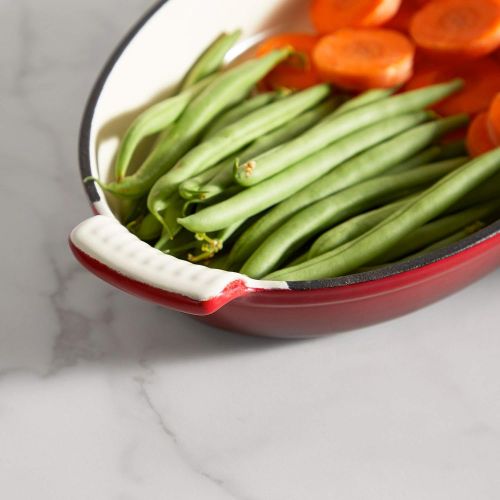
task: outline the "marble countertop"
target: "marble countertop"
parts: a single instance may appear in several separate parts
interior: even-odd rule
[[[8,500],[230,500],[441,500],[500,499],[500,270],[449,299],[403,318],[366,329],[310,341],[271,341],[228,334],[202,325],[189,318],[140,301],[115,290],[84,271],[71,256],[65,241],[71,228],[90,214],[77,171],[77,137],[80,117],[89,90],[106,57],[134,20],[150,5],[151,0],[1,0],[0,5],[0,126],[2,236],[0,327],[0,498]]]

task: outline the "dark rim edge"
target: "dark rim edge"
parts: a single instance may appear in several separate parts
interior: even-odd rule
[[[499,220],[462,240],[446,247],[429,253],[429,254],[414,258],[404,262],[397,263],[362,273],[321,280],[303,281],[291,281],[287,282],[291,290],[308,290],[322,288],[331,288],[348,285],[358,284],[386,278],[409,271],[415,270],[436,262],[453,256],[491,238],[500,233],[500,220]]]
[[[415,259],[391,265],[375,270],[357,274],[321,280],[303,281],[287,281],[290,290],[308,290],[324,288],[330,288],[357,284],[387,278],[394,275],[417,269],[452,256],[476,245],[500,233],[500,220],[457,243]],[[130,42],[156,12],[170,0],[158,0],[130,30],[122,40],[107,61],[92,89],[86,105],[80,128],[79,149],[79,158],[80,172],[82,180],[92,175],[90,161],[90,131],[95,110],[103,88],[116,63]],[[84,188],[91,203],[100,202],[100,197],[94,182],[84,183]]]

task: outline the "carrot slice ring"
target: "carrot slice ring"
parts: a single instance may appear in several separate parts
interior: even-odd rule
[[[281,88],[288,88],[296,90],[304,89],[312,86],[320,82],[318,74],[312,62],[312,54],[314,47],[319,39],[319,36],[302,33],[286,33],[273,36],[261,43],[257,49],[257,55],[260,56],[279,48],[291,47],[296,51],[289,58],[277,66],[265,77],[260,86],[261,90],[273,90]]]
[[[411,34],[417,45],[426,50],[443,55],[450,55],[464,57],[479,57],[494,51],[500,44],[500,2],[496,0],[437,0],[429,3],[416,13],[411,22],[410,29]]]
[[[310,14],[313,24],[319,33],[325,34],[330,33],[338,29],[348,27],[373,27],[380,26],[395,15],[401,4],[401,0],[312,0],[310,8]]]
[[[434,84],[448,81],[454,78],[460,78],[464,80],[464,85],[463,89],[432,107],[438,113],[445,116],[461,113],[475,114],[488,109],[490,103],[500,88],[500,64],[490,58],[484,58],[461,64],[455,64],[443,65],[442,63],[425,61],[421,67],[417,66],[415,74],[405,87],[408,91]]]
[[[410,40],[402,34],[396,31],[381,29],[350,29],[346,28],[338,31],[321,39],[316,46],[313,53],[313,60],[321,76],[326,80],[346,89],[357,90],[363,90],[371,88],[387,88],[403,83],[411,77],[414,54],[414,47]]]
[[[475,157],[480,155],[496,147],[489,134],[488,127],[488,116],[486,112],[477,115],[469,127],[466,140],[469,153]]]

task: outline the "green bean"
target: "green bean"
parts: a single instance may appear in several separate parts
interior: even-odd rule
[[[335,115],[337,116],[339,115],[374,102],[379,101],[388,97],[394,93],[395,89],[371,89],[359,95],[348,100],[344,103],[336,110]]]
[[[130,225],[134,225],[137,219],[139,219],[144,216],[147,212],[147,208],[146,199],[143,198],[139,199],[124,199],[118,200],[119,202],[116,212],[122,224],[127,226]]]
[[[268,92],[253,96],[225,112],[215,119],[205,132],[203,136],[203,140],[209,139],[225,127],[234,123],[245,117],[250,113],[274,101],[283,93],[275,92]]]
[[[195,235],[198,240],[203,242],[201,249],[201,253],[196,255],[190,255],[188,259],[192,262],[199,262],[211,259],[224,248],[224,246],[241,228],[248,221],[242,220],[220,231],[214,237],[204,234],[198,233]]]
[[[170,196],[177,190],[179,184],[188,178],[208,168],[235,151],[262,135],[287,122],[326,98],[330,91],[330,86],[326,84],[320,84],[287,97],[264,108],[257,110],[235,123],[221,130],[213,137],[194,148],[188,153],[167,173],[160,178],[153,186],[148,196],[148,210],[162,221],[162,213],[168,205]]]
[[[390,173],[403,172],[419,166],[427,164],[438,158],[441,153],[442,149],[439,145],[434,145],[427,148],[413,156],[399,163],[393,168],[390,169]]]
[[[427,224],[417,229],[412,233],[403,238],[399,243],[378,258],[370,262],[370,265],[379,265],[398,260],[434,243],[479,220],[487,219],[496,213],[500,210],[500,200],[494,200],[438,219]]]
[[[391,173],[406,171],[414,167],[423,165],[429,163],[434,160],[442,160],[454,158],[460,156],[465,156],[468,154],[463,139],[446,144],[439,144],[431,146],[423,151],[408,159],[402,162],[395,168],[391,169]]]
[[[171,239],[167,237],[164,237],[156,243],[156,248],[167,254],[181,257],[185,256],[186,251],[196,250],[200,249],[202,243],[194,238],[194,234],[184,230],[183,230],[176,235],[175,239]]]
[[[463,125],[465,118],[461,115],[427,123],[411,129],[411,124],[383,137],[381,133],[385,127],[397,126],[397,122],[406,119],[403,117],[391,118],[355,133],[336,143],[326,149],[269,180],[248,190],[260,191],[259,186],[274,185],[277,178],[281,187],[291,177],[290,172],[299,175],[298,189],[291,193],[296,195],[276,206],[243,234],[233,247],[229,261],[236,266],[241,265],[262,242],[268,236],[300,209],[324,197],[346,188],[368,178],[380,175],[398,163],[403,161],[430,144],[442,134],[455,127]],[[319,158],[326,154],[328,165],[336,166],[331,161],[336,158],[335,153],[337,146],[346,143],[352,144],[357,150],[341,159],[339,163],[371,146],[371,147],[333,170],[325,176],[330,168],[318,171]],[[363,147],[358,147],[373,134],[380,134],[379,139]],[[422,115],[418,113],[410,116],[419,119]],[[232,205],[229,210],[236,210]],[[287,195],[278,202],[291,195]],[[280,187],[274,188],[274,192]]]
[[[327,197],[303,209],[297,213],[266,239],[256,250],[241,268],[240,272],[254,278],[260,278],[274,270],[313,236],[352,216],[363,212],[373,207],[405,190],[420,188],[433,182],[447,174],[466,162],[467,158],[462,158],[416,168],[405,173],[390,175],[368,180]]]
[[[241,31],[238,30],[229,34],[223,33],[216,38],[199,57],[188,71],[180,85],[181,91],[192,86],[201,80],[219,70],[223,64],[227,53],[235,44],[241,35]]]
[[[164,229],[164,233],[168,238],[173,239],[178,232],[182,229],[182,226],[178,223],[178,219],[186,214],[186,201],[182,198],[178,192],[175,192],[171,198],[171,201],[168,212],[164,216],[162,223]]]
[[[286,267],[290,267],[295,266],[301,264],[305,262],[310,259],[309,258],[307,252],[305,252],[300,255],[292,260],[292,261],[285,263],[287,264]]]
[[[415,258],[446,247],[461,240],[483,228],[486,225],[482,222],[478,221],[454,233],[449,236],[438,241],[428,246],[422,250],[406,257],[400,261],[407,261]]]
[[[106,190],[122,196],[138,197],[146,193],[161,176],[166,172],[195,144],[201,133],[212,120],[216,116],[222,111],[242,100],[256,83],[275,66],[289,55],[290,49],[281,49],[269,53],[258,59],[253,59],[245,62],[216,76],[213,81],[190,102],[180,117],[172,127],[164,141],[158,144],[134,175],[126,176],[122,181],[105,184],[96,179],[88,178],[97,182]]]
[[[424,224],[437,217],[456,203],[466,194],[474,189],[500,171],[500,148],[497,148],[467,163],[442,179],[425,191],[412,202],[396,212],[368,232],[341,247],[293,268],[284,269],[270,274],[266,279],[309,280],[339,276],[357,269],[382,255],[405,236]]]
[[[140,239],[144,241],[152,241],[158,238],[161,234],[163,226],[159,222],[155,217],[148,213],[138,222],[132,226],[130,224],[128,227],[130,231],[134,234]]]
[[[205,209],[207,207],[215,205],[230,198],[235,195],[239,193],[242,189],[239,185],[231,185],[221,192],[216,195],[217,196],[208,197],[200,201],[193,202],[197,206],[196,211],[198,212]]]
[[[421,112],[395,117],[365,128],[310,156],[307,160],[300,162],[274,177],[248,189],[243,190],[235,196],[221,203],[203,210],[186,218],[181,219],[180,224],[193,232],[210,232],[225,228],[233,223],[257,214],[293,195],[315,180],[320,178],[342,162],[360,152],[421,122],[427,118],[427,112]]]
[[[209,260],[206,264],[209,268],[224,270],[228,270],[227,264],[227,260],[228,254],[224,254],[220,255],[220,254]]]
[[[240,166],[235,176],[237,182],[244,186],[250,186],[278,173],[295,163],[360,128],[390,117],[421,109],[426,106],[440,100],[461,88],[463,84],[459,79],[449,83],[435,85],[401,94],[354,109],[346,113],[342,113],[334,118],[327,117],[317,125],[297,138],[289,142],[277,151],[271,151],[259,156]]]
[[[486,201],[488,201],[500,198],[500,174],[493,176],[493,177],[463,197],[457,204],[452,207],[452,210],[460,210],[480,203]]]
[[[246,161],[256,155],[269,150],[299,135],[312,126],[324,117],[333,112],[337,106],[341,102],[339,96],[333,96],[333,97],[269,133],[258,138],[249,146],[237,155],[238,161]],[[194,194],[195,189],[198,189],[199,194],[199,198],[205,200],[222,192],[229,186],[234,183],[233,173],[234,157],[230,157],[219,164],[220,168],[218,172],[209,182],[204,185],[195,186],[191,185],[192,190],[190,194]]]
[[[223,165],[219,163],[201,173],[194,177],[188,179],[179,185],[179,193],[184,199],[189,201],[193,200],[204,199],[203,197],[199,197],[200,191],[201,186],[209,182],[219,171]]]
[[[177,95],[168,98],[148,108],[136,118],[126,132],[120,144],[117,155],[115,166],[115,180],[120,181],[126,174],[134,153],[142,140],[147,137],[158,133],[165,129],[175,121],[182,113],[186,108],[191,100],[213,81],[213,77],[209,77],[204,80],[189,88]]]
[[[327,231],[317,238],[311,246],[305,257],[305,260],[311,259],[334,249],[352,240],[376,226],[390,215],[413,199],[415,195],[404,198],[381,207],[351,218]]]
[[[464,140],[460,139],[446,144],[440,144],[441,152],[438,158],[440,160],[448,159],[454,157],[468,155],[467,147]]]

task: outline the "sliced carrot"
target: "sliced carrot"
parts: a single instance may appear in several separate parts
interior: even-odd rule
[[[467,135],[467,147],[470,154],[475,157],[495,148],[495,145],[490,136],[488,130],[487,121],[488,123],[488,116],[486,112],[482,112],[476,116],[469,127]]]
[[[464,57],[478,57],[483,56],[495,50],[500,44],[500,0],[436,0],[426,4],[423,8],[416,13],[411,22],[410,29],[411,34],[417,45],[428,51],[444,55],[450,55]]]
[[[414,53],[414,47],[411,41],[400,32],[383,29],[352,29],[346,28],[324,37],[317,44],[313,53],[313,60],[321,76],[326,80],[346,89],[355,90],[364,90],[378,87],[383,88],[395,86],[405,82],[411,77]]]
[[[310,13],[313,24],[319,33],[325,34],[330,33],[338,29],[348,27],[373,27],[380,26],[394,16],[401,4],[401,0],[312,0],[310,8]]]
[[[280,35],[272,36],[261,43],[257,49],[257,55],[260,56],[279,48],[290,46],[296,51],[288,59],[280,64],[269,73],[262,82],[261,88],[268,90],[272,90],[286,87],[292,89],[304,89],[319,83],[319,77],[312,63],[312,52],[319,38],[319,36],[302,33],[285,33]]]
[[[491,103],[488,113],[488,129],[492,140],[494,141],[496,145],[500,146],[500,91],[495,97]]]
[[[434,61],[425,60],[421,65],[417,66],[415,74],[405,86],[406,90],[411,90],[442,82],[448,81],[454,78],[460,78],[464,80],[464,85],[463,89],[437,104],[432,108],[440,114],[447,116],[462,112],[472,114],[487,110],[491,101],[500,88],[500,64],[490,58],[484,58],[460,64],[445,64]]]

